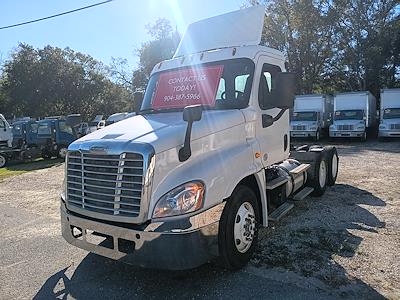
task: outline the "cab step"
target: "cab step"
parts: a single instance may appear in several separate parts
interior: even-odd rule
[[[277,222],[291,210],[294,206],[292,203],[286,202],[285,202],[276,209],[268,216],[268,220],[273,222]]]
[[[309,195],[314,191],[314,188],[310,187],[305,187],[298,192],[292,197],[293,200],[300,201],[307,197]]]
[[[269,181],[268,181],[266,186],[267,190],[272,190],[288,182],[288,178],[286,177],[279,177]]]

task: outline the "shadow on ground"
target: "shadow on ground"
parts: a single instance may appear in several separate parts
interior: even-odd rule
[[[354,256],[362,239],[352,234],[347,230],[354,229],[372,231],[385,226],[375,216],[359,205],[384,206],[384,201],[363,190],[347,185],[338,185],[328,191],[323,198],[309,200],[297,206],[291,215],[273,229],[262,230],[258,251],[250,265],[262,271],[264,275],[257,274],[246,269],[238,272],[229,272],[211,264],[187,271],[162,271],[143,269],[127,265],[89,253],[77,266],[71,266],[61,270],[49,277],[34,298],[41,299],[65,298],[70,297],[81,299],[110,298],[158,299],[163,298],[212,298],[247,299],[251,298],[294,299],[326,299],[342,297],[346,298],[377,299],[383,298],[379,293],[362,281],[348,276],[346,270],[332,260],[333,254],[348,257]],[[279,268],[303,278],[300,282],[273,278],[273,274]],[[311,287],[303,283],[312,278],[324,284],[318,287]],[[169,255],[167,248],[164,254]],[[193,252],[197,249],[187,249]]]
[[[13,171],[33,171],[41,169],[49,168],[55,166],[61,165],[64,161],[63,159],[55,158],[53,159],[41,159],[33,161],[19,162],[14,162],[10,163],[7,167],[8,170]]]
[[[356,255],[364,255],[359,248],[362,238],[363,232],[376,233],[381,228],[385,228],[385,223],[380,221],[377,217],[365,208],[365,206],[382,207],[386,205],[384,201],[367,191],[345,184],[337,184],[326,191],[322,198],[310,198],[296,205],[295,211],[280,224],[262,231],[262,238],[252,263],[257,267],[269,269],[276,267],[293,272],[308,279],[317,280],[326,289],[334,291],[343,297],[371,299],[382,298],[379,293],[362,281],[349,275],[347,271],[332,258],[336,256],[340,257],[351,258]],[[357,234],[353,234],[355,229]]]

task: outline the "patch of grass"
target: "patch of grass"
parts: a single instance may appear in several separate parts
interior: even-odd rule
[[[37,160],[30,162],[20,162],[8,165],[7,167],[3,168],[0,169],[0,181],[4,179],[9,177],[14,176],[41,169],[49,168],[60,164],[63,163],[63,159],[50,159],[52,160],[37,159]]]

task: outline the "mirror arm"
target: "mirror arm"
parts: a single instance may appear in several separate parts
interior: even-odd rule
[[[187,127],[186,130],[185,138],[183,147],[179,150],[179,154],[178,154],[180,163],[181,162],[186,161],[191,155],[191,148],[190,144],[192,127],[193,121],[188,121]]]

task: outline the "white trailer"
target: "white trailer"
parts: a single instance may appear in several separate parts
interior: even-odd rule
[[[197,22],[189,26],[173,58],[157,64],[152,71],[140,110],[136,116],[128,118],[87,135],[70,145],[66,161],[66,177],[64,191],[61,196],[61,212],[62,236],[71,244],[89,251],[124,262],[152,268],[181,269],[193,268],[211,260],[219,259],[227,268],[238,269],[248,262],[255,250],[259,227],[277,221],[293,207],[292,201],[300,201],[311,193],[320,197],[328,186],[335,184],[338,168],[338,157],[335,147],[308,146],[290,150],[289,109],[293,108],[295,88],[294,74],[285,72],[285,58],[281,52],[260,45],[265,8],[258,6]]]
[[[375,126],[376,124],[376,98],[368,91],[363,91],[361,92],[352,92],[335,94],[334,99],[334,110],[333,123],[330,127],[329,132],[330,137],[358,137],[365,141],[367,138],[367,130]]]
[[[400,137],[400,89],[382,89],[381,92],[381,101],[380,118],[379,133],[379,137],[383,138],[388,137]]]
[[[313,137],[315,141],[319,141],[321,134],[327,132],[331,123],[333,108],[333,98],[331,95],[315,94],[308,95],[299,95],[295,97],[294,103],[294,107],[290,122],[291,128],[291,137],[297,138],[298,137]]]

